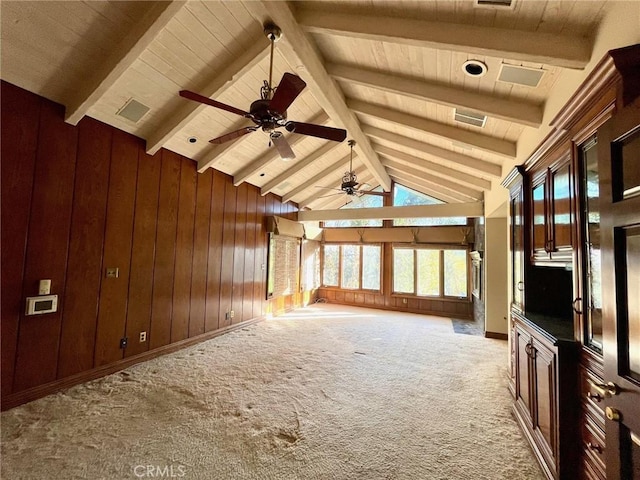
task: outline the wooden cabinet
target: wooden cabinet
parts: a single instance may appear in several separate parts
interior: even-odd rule
[[[576,405],[576,362],[577,342],[554,339],[539,331],[524,318],[515,312],[512,316],[515,353],[515,395],[514,412],[517,419],[530,442],[546,476],[550,479],[575,479],[575,467],[578,457],[576,431],[577,424]]]
[[[532,180],[530,190],[531,217],[532,221],[531,236],[531,261],[535,264],[557,263],[570,264],[573,258],[575,197],[573,179],[573,171],[570,152],[563,148],[558,155],[552,157],[548,164],[535,168],[531,173]]]

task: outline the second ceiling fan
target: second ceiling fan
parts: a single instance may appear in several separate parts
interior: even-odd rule
[[[287,120],[287,109],[307,85],[299,76],[291,73],[285,73],[277,87],[272,87],[273,59],[275,42],[279,40],[282,34],[280,28],[273,24],[269,23],[265,25],[264,32],[271,43],[269,75],[269,80],[265,80],[260,92],[260,98],[252,103],[248,112],[212,99],[188,90],[183,90],[179,92],[182,97],[221,109],[249,119],[255,124],[233,131],[211,140],[212,144],[222,144],[257,130],[261,129],[269,135],[270,140],[274,145],[283,159],[293,159],[295,155],[283,134],[278,128],[284,127],[287,131],[334,141],[341,142],[346,138],[346,130],[320,125]]]

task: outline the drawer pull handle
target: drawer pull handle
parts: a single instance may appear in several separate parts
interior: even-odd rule
[[[616,395],[620,393],[619,388],[613,382],[609,382],[606,384],[602,384],[594,382],[589,378],[588,381],[592,388],[601,396],[605,398],[609,398]]]
[[[600,402],[603,400],[603,397],[597,393],[588,392],[586,395],[588,399],[594,400],[594,401],[599,403]]]
[[[587,443],[587,448],[591,450],[595,451],[600,454],[602,453],[602,448],[600,445],[590,442]]]
[[[516,285],[517,286],[517,290],[521,292],[524,291],[524,283],[523,281],[519,281]]]

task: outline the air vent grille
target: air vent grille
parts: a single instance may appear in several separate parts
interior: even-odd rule
[[[515,3],[515,0],[476,0],[475,5],[479,7],[501,8],[505,8],[512,9]]]
[[[484,127],[488,116],[477,113],[465,110],[455,109],[454,116],[454,120],[458,122],[467,124],[478,127]]]
[[[141,120],[144,116],[151,108],[133,99],[129,99],[124,105],[116,114],[120,116],[135,123]]]
[[[498,77],[498,81],[516,84],[531,87],[537,87],[539,84],[544,74],[544,70],[511,65],[502,64]]]

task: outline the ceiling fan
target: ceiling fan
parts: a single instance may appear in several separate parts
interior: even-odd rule
[[[346,138],[346,130],[319,125],[287,120],[287,109],[307,85],[299,76],[285,72],[277,88],[272,86],[273,60],[275,42],[281,38],[282,33],[279,27],[271,23],[266,23],[263,31],[271,43],[269,75],[269,80],[265,80],[260,92],[260,98],[252,103],[248,112],[217,101],[188,90],[183,90],[179,92],[182,97],[221,109],[249,119],[255,124],[238,130],[227,133],[209,141],[214,144],[222,144],[260,129],[269,135],[270,141],[274,145],[283,159],[293,159],[295,155],[283,134],[278,128],[283,127],[290,132],[341,142]]]
[[[357,176],[352,166],[353,158],[353,148],[356,144],[355,140],[349,140],[348,144],[350,147],[350,157],[349,170],[343,174],[341,185],[339,189],[320,186],[315,187],[328,190],[335,190],[340,193],[336,193],[327,195],[318,198],[324,198],[336,195],[346,194],[348,196],[359,196],[367,195],[388,196],[390,192],[381,192],[370,190],[363,190],[359,189],[364,185],[357,182]]]

